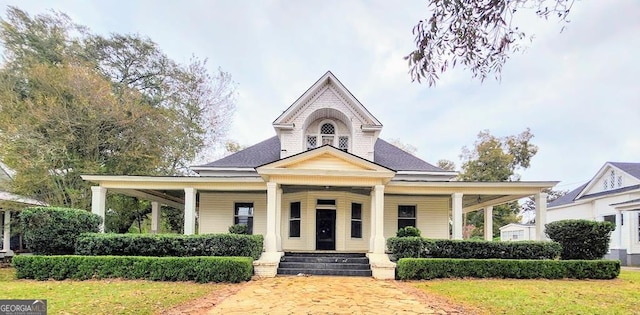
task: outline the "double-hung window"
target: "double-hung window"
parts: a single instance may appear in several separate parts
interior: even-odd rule
[[[234,224],[238,224],[245,225],[248,227],[249,234],[253,234],[253,221],[254,207],[253,203],[235,203],[234,220]]]
[[[351,238],[362,238],[362,204],[358,203],[352,203],[351,212]]]
[[[416,227],[416,205],[398,205],[398,230],[407,226],[411,226]]]
[[[301,203],[299,202],[292,202],[290,205],[289,231],[289,237],[300,237],[301,217]]]

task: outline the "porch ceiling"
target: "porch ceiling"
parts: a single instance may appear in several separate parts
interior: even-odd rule
[[[372,188],[370,187],[364,187],[350,186],[352,187],[344,186],[318,186],[296,185],[282,185],[283,192],[286,193],[304,192],[309,191],[327,191],[342,192],[346,192],[364,195],[370,195]]]
[[[160,203],[174,208],[184,210],[184,206],[185,202],[184,197],[184,191],[178,190],[161,190],[139,189],[108,189],[108,192],[121,194],[142,199]],[[196,201],[196,207],[199,205]]]

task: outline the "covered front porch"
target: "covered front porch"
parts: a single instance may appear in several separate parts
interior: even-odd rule
[[[262,234],[265,238],[263,256],[256,263],[256,272],[263,276],[274,276],[280,258],[285,251],[315,251],[366,252],[371,261],[375,278],[389,278],[395,266],[388,259],[386,253],[386,239],[395,235],[398,228],[408,222],[423,230],[423,237],[463,239],[463,213],[485,210],[485,239],[492,240],[492,207],[530,196],[535,196],[537,206],[536,225],[538,239],[543,240],[546,205],[546,194],[541,190],[553,186],[556,182],[519,182],[497,183],[455,182],[405,182],[376,177],[348,179],[338,174],[318,176],[293,176],[289,173],[286,177],[270,176],[266,179],[259,177],[229,178],[201,177],[92,176],[83,176],[84,179],[99,184],[92,188],[92,211],[104,218],[106,193],[120,193],[152,201],[152,231],[158,231],[160,205],[164,204],[184,210],[184,234],[225,233],[233,223],[248,222],[241,215],[250,214],[253,234]],[[244,213],[238,213],[238,205],[250,205],[251,209]],[[327,230],[330,236],[320,245],[320,237],[327,238]]]

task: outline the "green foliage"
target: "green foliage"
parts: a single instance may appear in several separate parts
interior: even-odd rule
[[[229,227],[229,233],[234,234],[239,234],[248,235],[249,233],[249,227],[245,224],[236,224]]]
[[[425,238],[419,237],[392,237],[387,239],[387,247],[388,249],[396,259],[407,258],[417,258],[428,257],[430,254],[429,250],[434,247],[433,246],[434,241]]]
[[[537,241],[517,242],[504,242],[482,241],[460,240],[433,240],[417,237],[407,237],[405,238],[396,237],[387,239],[387,245],[389,250],[397,259],[404,258],[420,258],[424,257],[445,258],[484,259],[556,259],[560,254],[562,249],[559,243],[551,242],[541,242]]]
[[[88,209],[90,200],[89,184],[80,178],[80,174],[137,175],[172,175],[183,174],[192,161],[222,139],[234,106],[235,88],[229,74],[219,70],[211,74],[205,61],[194,58],[184,65],[171,59],[151,40],[138,35],[113,34],[106,37],[92,33],[87,29],[74,23],[63,13],[49,13],[32,16],[14,7],[9,7],[0,25],[0,43],[3,47],[3,62],[0,68],[0,152],[4,163],[16,171],[11,188],[14,192],[43,201],[51,205]],[[106,207],[116,213],[106,222],[112,230],[127,231],[133,221],[141,222],[148,207],[130,196],[119,200],[109,195]]]
[[[13,258],[13,265],[16,269],[16,275],[18,279],[55,280],[62,280],[66,279],[83,280],[108,278],[143,279],[158,281],[195,281],[200,283],[211,282],[231,282],[235,283],[250,280],[253,273],[252,259],[248,257],[152,257],[118,256],[40,256],[19,255]]]
[[[125,233],[129,230],[133,223],[138,223],[138,228],[142,222],[151,212],[151,205],[149,201],[139,199],[135,197],[131,197],[122,195],[108,195],[107,200],[107,210],[105,214],[105,232]],[[111,209],[118,209],[118,211],[114,211]]]
[[[536,154],[539,148],[530,141],[534,136],[528,128],[520,134],[500,138],[493,135],[487,130],[480,131],[472,149],[463,146],[461,157],[463,161],[459,179],[465,181],[493,182],[512,181],[518,181],[521,177],[515,172],[521,169],[526,169],[530,167],[531,160]],[[517,202],[505,204],[493,207],[493,236],[499,235],[499,227],[519,221],[518,215],[520,208]],[[475,211],[467,214],[467,224],[472,225],[476,228],[471,235],[482,236],[484,231],[484,211]]]
[[[437,166],[442,169],[448,171],[455,171],[456,167],[454,162],[450,160],[445,159],[441,159],[437,161]]]
[[[582,279],[615,279],[620,273],[620,261],[601,260],[597,261],[583,260],[521,260],[499,259],[452,259],[422,258],[405,258],[398,261],[397,268],[398,277],[403,280],[410,280],[442,278],[463,278],[467,277],[480,278],[501,278],[532,279],[536,278],[555,279],[571,278]]]
[[[550,1],[534,0],[453,1],[427,0],[427,18],[420,20],[413,30],[415,49],[403,58],[409,62],[411,78],[420,82],[424,79],[433,87],[442,73],[459,65],[472,72],[472,77],[482,80],[492,73],[498,80],[504,65],[511,54],[521,49],[520,42],[528,37],[518,26],[517,20],[514,16],[523,17],[521,12],[534,14],[542,18],[557,17],[561,22],[568,23],[568,16],[574,3],[572,0],[554,0]]]
[[[20,229],[24,232],[23,236],[28,248],[37,254],[51,255],[70,254],[74,253],[74,244],[81,233],[90,232],[98,232],[100,224],[102,220],[99,216],[84,210],[66,208],[46,207],[29,207],[20,212]]]
[[[528,128],[518,135],[499,138],[491,134],[488,130],[484,130],[479,133],[473,149],[464,147],[461,156],[464,161],[460,175],[460,179],[466,181],[478,181],[482,182],[501,181],[512,181],[520,179],[515,172],[519,169],[527,169],[530,165],[531,160],[538,150],[537,146],[531,143],[533,135]]]
[[[397,231],[397,237],[419,237],[421,236],[421,232],[418,228],[411,226],[407,226],[402,228]]]
[[[451,240],[435,240],[433,246],[429,251],[432,257],[441,258],[459,258],[490,259],[494,258],[501,259],[555,259],[559,257],[561,250],[560,244],[553,242],[531,241],[507,242],[479,241]]]
[[[109,255],[116,256],[175,256],[179,257],[194,256],[244,256],[258,259],[262,253],[263,245],[263,235],[215,234],[193,235],[165,234],[121,234],[99,233],[87,233],[81,235],[76,242],[76,254],[80,255],[97,256]]]
[[[582,259],[591,260],[603,258],[609,248],[610,236],[611,232],[615,230],[615,225],[610,222],[599,222],[587,220],[562,220],[546,224],[546,233],[548,237],[562,245],[562,252],[561,259],[567,260],[574,259]]]

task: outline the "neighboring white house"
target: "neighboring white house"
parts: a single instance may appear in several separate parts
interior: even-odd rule
[[[614,259],[620,259],[623,265],[640,265],[640,163],[606,162],[590,181],[548,204],[547,222],[551,222],[566,219],[583,219],[601,221],[609,221],[616,224],[616,230],[611,234],[610,251],[605,258]]]
[[[473,182],[453,181],[457,173],[443,170],[416,157],[379,138],[383,126],[331,72],[327,72],[278,117],[272,124],[276,134],[259,143],[214,162],[192,167],[199,176],[175,177],[84,175],[83,179],[98,184],[92,188],[92,211],[104,217],[106,191],[134,196],[152,201],[152,231],[158,227],[160,203],[184,210],[184,234],[225,233],[232,224],[247,224],[252,233],[264,235],[264,254],[254,263],[256,275],[275,276],[282,253],[293,251],[327,251],[368,253],[374,277],[393,279],[395,266],[386,255],[386,239],[395,235],[399,228],[409,225],[419,227],[424,237],[462,239],[463,213],[485,209],[486,238],[491,239],[492,207],[533,195],[538,201],[538,230],[543,228],[547,196],[541,190],[554,186],[557,182]]]
[[[501,241],[521,241],[536,240],[536,228],[535,224],[527,224],[511,223],[506,225],[499,228],[500,232]]]
[[[5,191],[8,187],[8,182],[11,181],[14,174],[12,170],[7,167],[4,163],[0,162],[0,208],[1,218],[0,223],[2,232],[0,235],[2,247],[0,247],[0,258],[7,256],[13,256],[13,252],[10,245],[11,241],[11,212],[16,211],[26,206],[41,205],[45,205],[45,204],[36,200]]]

